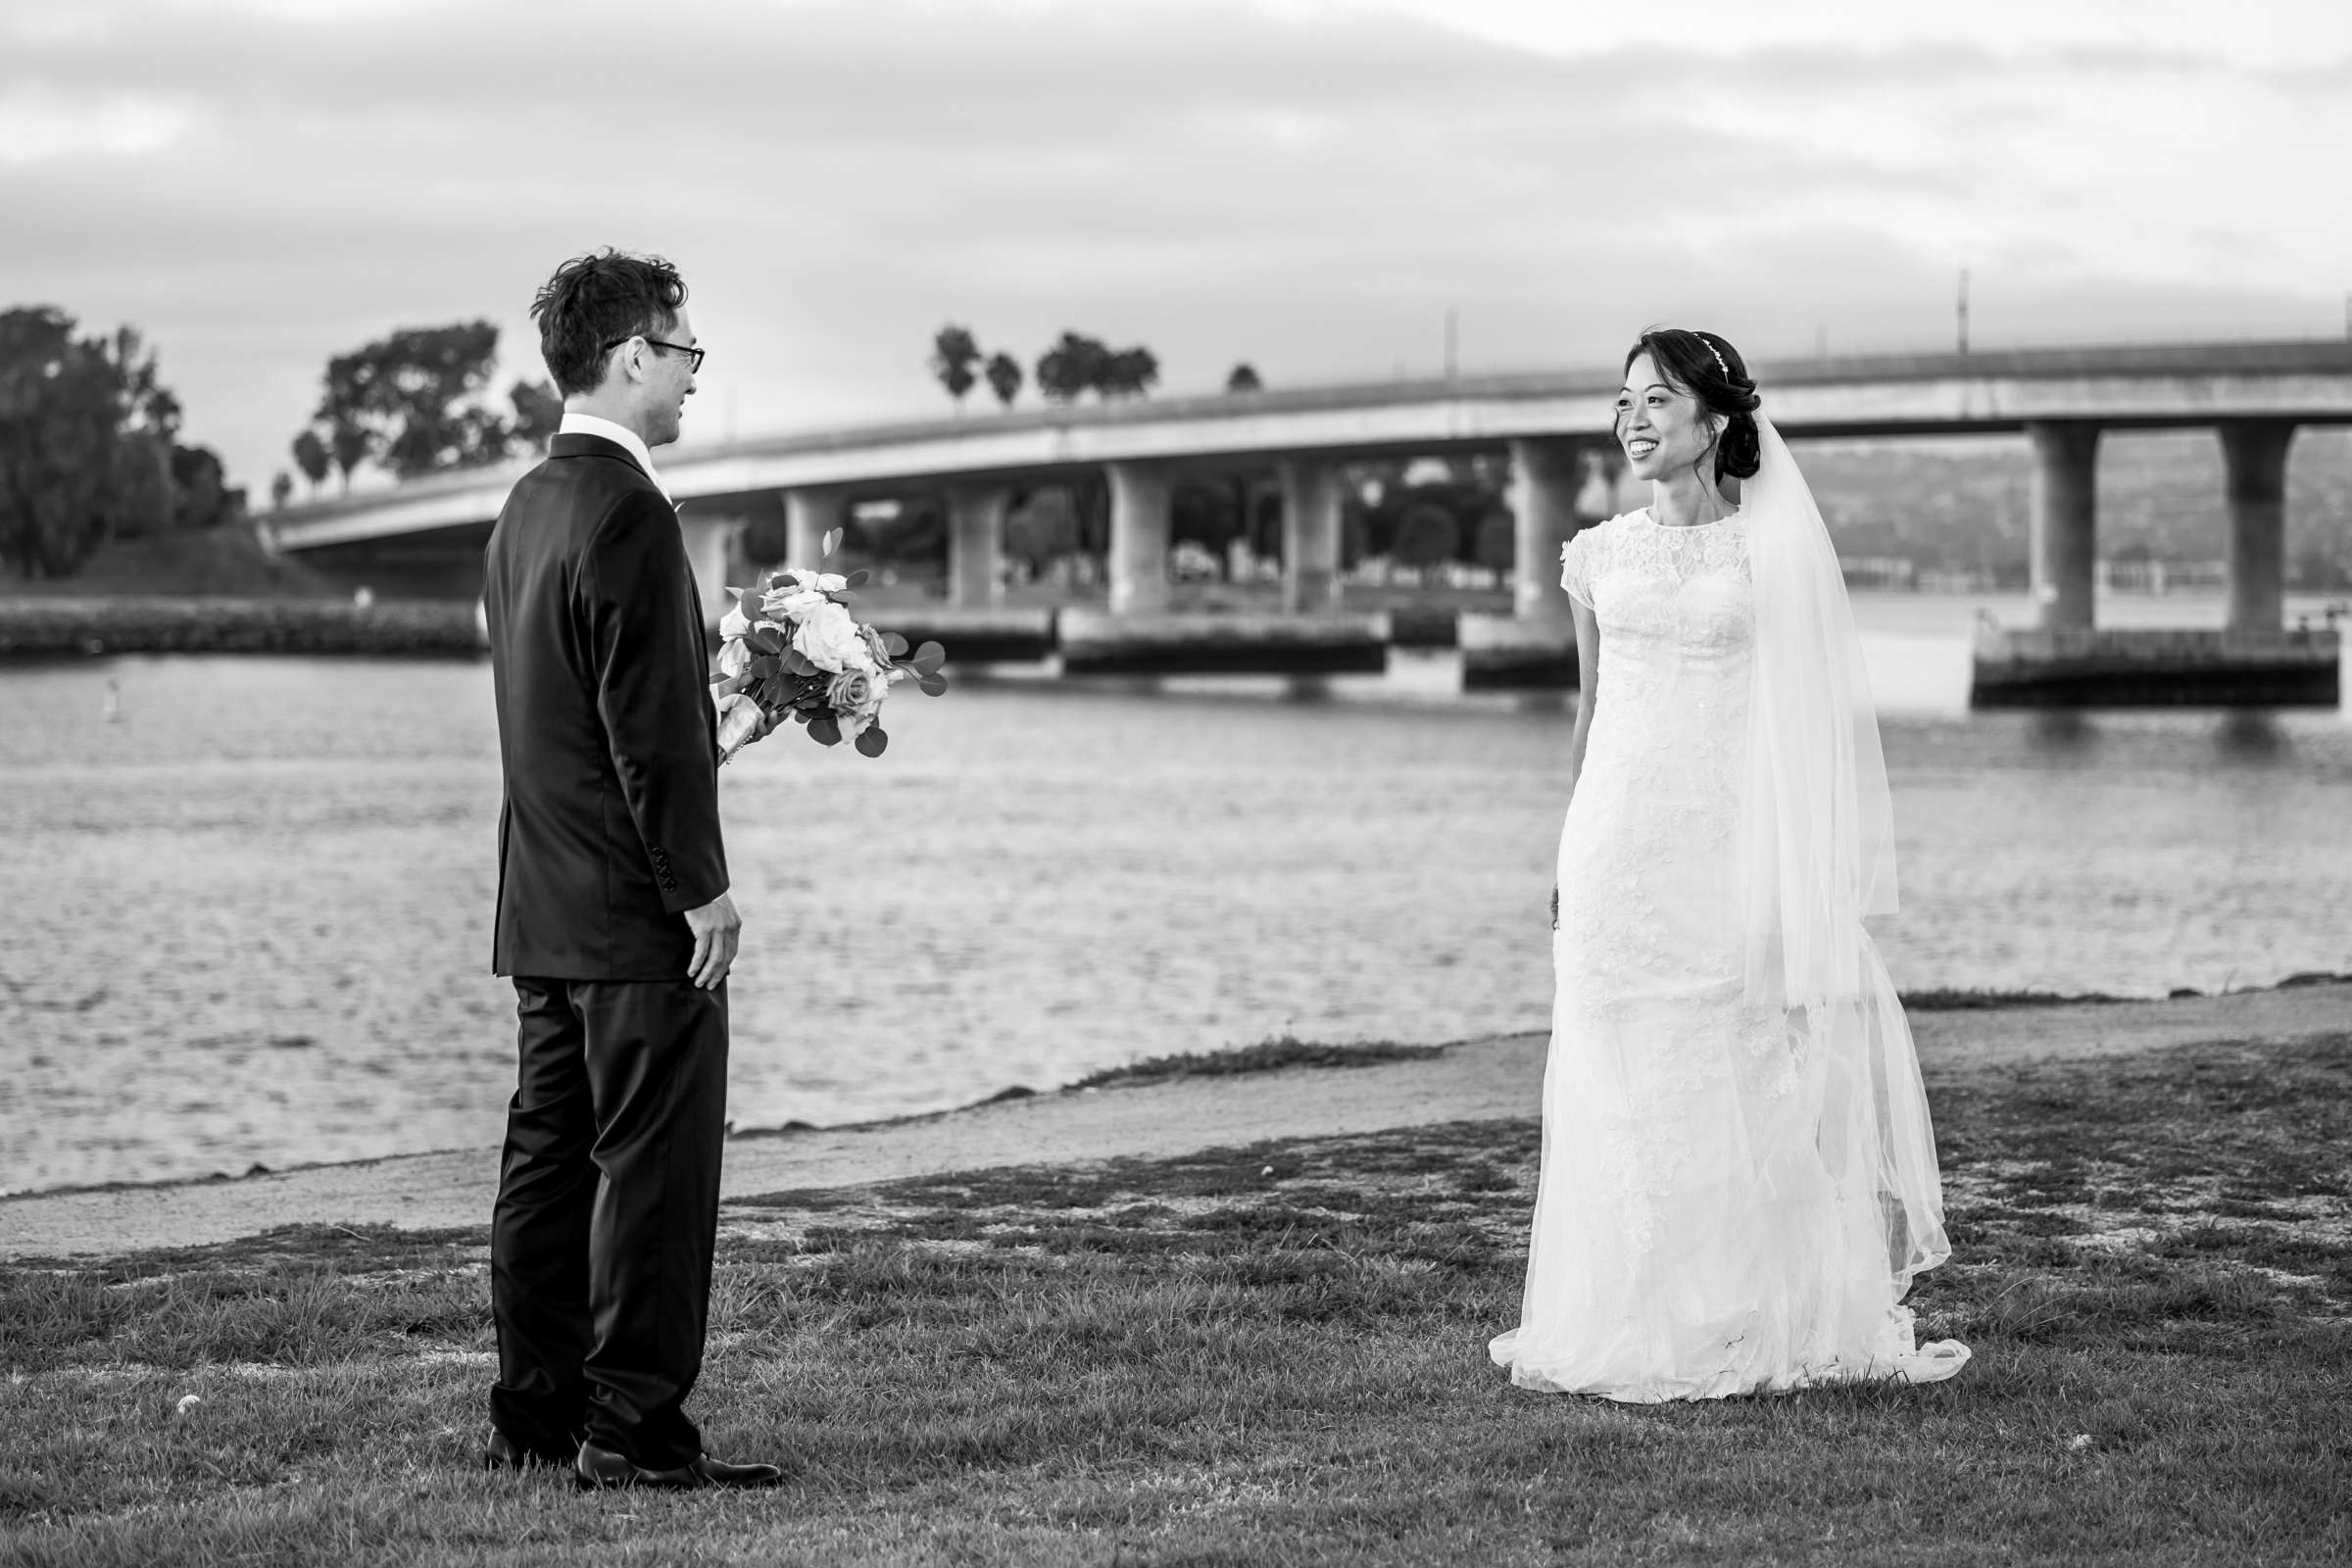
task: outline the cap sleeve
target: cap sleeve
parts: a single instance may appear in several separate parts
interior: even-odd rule
[[[1581,529],[1563,545],[1561,555],[1561,585],[1574,600],[1590,609],[1593,604],[1591,584],[1598,569],[1600,554],[1604,546],[1605,524],[1591,524]]]

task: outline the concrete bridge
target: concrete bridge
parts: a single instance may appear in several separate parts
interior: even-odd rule
[[[997,599],[1004,516],[1014,492],[1099,471],[1110,492],[1109,618],[1142,626],[1167,610],[1170,499],[1177,477],[1273,469],[1283,488],[1284,607],[1294,615],[1330,616],[1338,603],[1343,464],[1365,459],[1507,452],[1514,467],[1516,613],[1510,626],[1485,628],[1486,641],[1555,650],[1567,641],[1568,606],[1549,569],[1563,540],[1615,504],[1609,408],[1621,376],[1606,368],[1037,409],[667,449],[657,460],[681,505],[700,577],[714,590],[738,564],[730,555],[752,510],[783,500],[791,561],[808,561],[854,498],[933,490],[946,501],[951,603],[977,612]],[[2282,626],[2285,459],[2299,425],[2352,423],[2352,340],[2084,348],[1787,361],[1754,367],[1768,413],[1791,439],[2023,432],[2038,463],[2032,529],[2033,575],[2044,630],[2065,635],[2091,629],[2096,557],[2096,452],[2106,429],[2216,428],[2226,459],[2231,631],[2270,638]],[[429,478],[348,499],[291,510],[266,524],[274,549],[338,555],[393,549],[475,552],[522,464]]]

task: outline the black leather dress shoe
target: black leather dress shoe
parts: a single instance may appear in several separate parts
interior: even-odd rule
[[[780,1485],[784,1477],[780,1466],[764,1463],[735,1464],[713,1458],[706,1454],[698,1458],[692,1467],[702,1475],[708,1485],[720,1488],[762,1488]]]
[[[483,1450],[484,1467],[493,1470],[504,1469],[521,1471],[539,1467],[567,1468],[573,1464],[573,1453],[524,1448],[503,1432],[493,1427]]]
[[[581,1443],[573,1467],[581,1487],[589,1489],[644,1488],[665,1490],[732,1489],[772,1487],[781,1483],[783,1473],[777,1466],[765,1464],[739,1465],[701,1456],[686,1465],[668,1469],[650,1469],[636,1464],[624,1456],[590,1441]]]

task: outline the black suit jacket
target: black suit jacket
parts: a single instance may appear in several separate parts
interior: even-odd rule
[[[621,446],[596,436],[554,436],[548,459],[519,480],[500,514],[486,551],[485,603],[505,783],[493,964],[498,974],[583,979],[654,979],[683,977],[694,946],[682,912],[709,903],[728,889],[716,797],[716,724],[698,595],[674,509]]]

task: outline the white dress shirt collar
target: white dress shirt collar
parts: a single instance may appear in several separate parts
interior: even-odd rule
[[[621,447],[674,506],[674,501],[653,465],[648,447],[637,433],[618,423],[599,416],[567,409],[563,414],[558,433],[589,435],[610,441]]]

